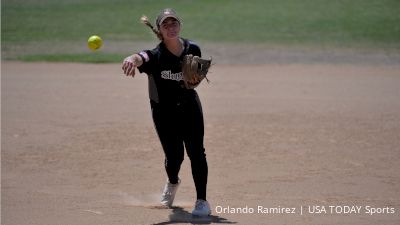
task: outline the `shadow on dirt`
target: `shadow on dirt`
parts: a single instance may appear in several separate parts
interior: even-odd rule
[[[236,224],[236,222],[233,222],[221,217],[217,216],[213,216],[213,215],[205,217],[198,217],[192,216],[192,214],[184,210],[183,208],[179,207],[171,207],[172,211],[170,215],[169,214],[169,219],[168,221],[154,224],[155,225],[160,225],[175,224],[179,223],[200,224],[210,224],[214,223],[225,224]]]

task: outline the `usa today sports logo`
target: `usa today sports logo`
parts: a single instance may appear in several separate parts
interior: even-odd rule
[[[261,205],[253,206],[234,207],[217,205],[214,209],[216,214],[278,214],[317,215],[331,214],[341,215],[339,214],[348,215],[358,215],[363,214],[372,216],[373,215],[392,214],[396,214],[396,208],[387,206],[385,207],[375,207],[368,205],[363,206],[359,205],[312,205],[293,207],[283,207],[279,206],[275,207],[266,207]]]

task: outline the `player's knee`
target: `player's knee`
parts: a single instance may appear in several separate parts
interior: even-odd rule
[[[193,162],[194,161],[202,161],[206,159],[205,149],[203,148],[199,148],[195,149],[191,149],[187,151],[189,159]]]

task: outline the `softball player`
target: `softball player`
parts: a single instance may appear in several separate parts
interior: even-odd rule
[[[148,24],[157,35],[161,41],[153,50],[145,50],[127,57],[123,63],[122,69],[127,76],[135,77],[135,68],[138,68],[140,73],[146,73],[148,77],[150,103],[152,111],[152,118],[165,155],[165,167],[168,179],[161,197],[161,204],[170,207],[172,206],[178,187],[181,181],[178,176],[181,165],[184,159],[184,149],[186,149],[187,154],[190,158],[192,174],[196,190],[197,198],[192,214],[196,216],[204,216],[212,214],[206,198],[207,179],[208,175],[208,169],[205,151],[203,143],[204,131],[204,124],[202,108],[198,94],[194,89],[186,89],[183,84],[182,77],[182,68],[181,64],[184,55],[191,54],[201,57],[201,51],[198,45],[190,41],[179,36],[181,28],[181,20],[173,9],[165,9],[161,11],[156,20],[157,29]]]

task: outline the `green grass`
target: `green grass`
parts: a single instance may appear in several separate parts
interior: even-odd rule
[[[229,43],[251,43],[275,45],[301,45],[318,47],[325,46],[363,47],[370,48],[400,49],[400,0],[256,0],[241,1],[227,0],[205,0],[201,1],[187,0],[162,1],[148,0],[41,0],[2,0],[2,53],[4,59],[32,59],[49,60],[53,59],[71,61],[73,55],[81,59],[87,49],[80,49],[75,46],[82,46],[90,35],[97,34],[109,43],[147,41],[156,42],[154,35],[144,26],[138,20],[143,13],[153,20],[161,8],[172,7],[176,9],[183,20],[182,36],[206,42]],[[72,54],[67,54],[60,52],[49,51],[50,46],[43,48],[43,52],[24,52],[17,47],[23,45],[32,46],[38,44],[42,46],[53,42],[61,43],[68,43],[72,49],[76,48]],[[119,57],[123,52],[101,52],[102,58],[113,61],[113,57]]]
[[[81,53],[79,54],[46,54],[42,55],[38,54],[32,55],[28,55],[20,56],[16,58],[18,60],[30,62],[46,61],[49,62],[64,62],[66,61],[71,62],[94,63],[112,63],[121,62],[121,58],[124,56],[120,54],[107,54],[95,53],[91,54],[85,53]]]

